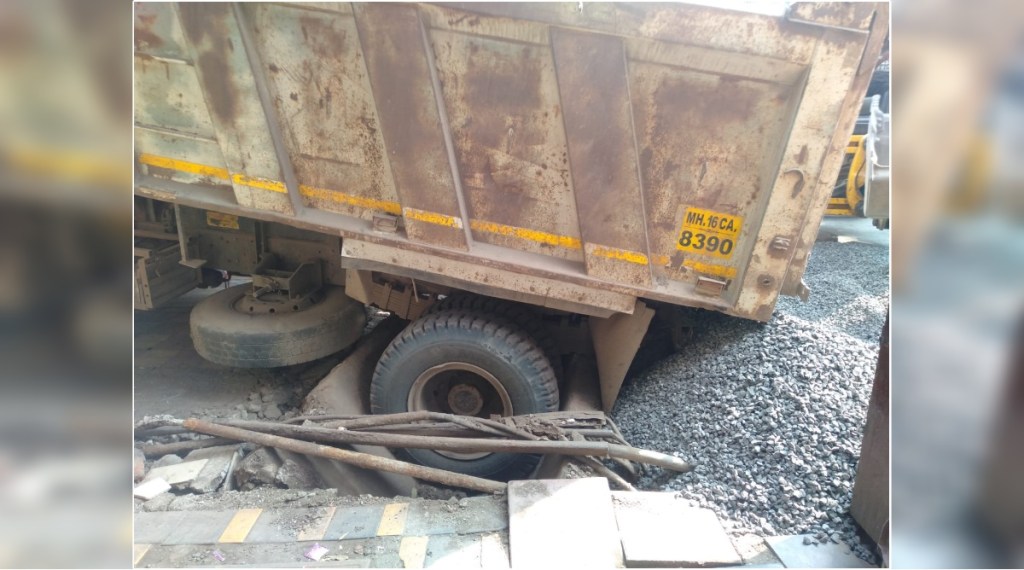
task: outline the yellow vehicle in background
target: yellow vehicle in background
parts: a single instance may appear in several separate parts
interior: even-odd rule
[[[842,166],[826,210],[826,215],[843,216],[870,217],[880,229],[888,228],[889,210],[888,206],[889,200],[888,176],[889,110],[888,81],[889,70],[888,61],[884,61],[876,68],[867,96],[864,100],[852,135],[847,145]]]

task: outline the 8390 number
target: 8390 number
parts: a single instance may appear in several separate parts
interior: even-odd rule
[[[681,234],[678,243],[680,247],[694,250],[703,251],[710,253],[716,253],[726,256],[730,255],[734,247],[734,243],[732,239],[728,238],[723,238],[713,235],[707,235],[703,233],[684,230]]]

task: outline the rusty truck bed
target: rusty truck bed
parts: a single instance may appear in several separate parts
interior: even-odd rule
[[[887,28],[888,5],[872,3],[794,4],[785,15],[765,15],[678,4],[251,4],[144,3],[135,5],[136,194],[219,213],[206,221],[230,232],[234,216],[279,222],[339,236],[343,267],[383,271],[498,296],[600,316],[632,312],[637,298],[704,307],[747,318],[768,320],[779,294],[807,294],[800,280]]]

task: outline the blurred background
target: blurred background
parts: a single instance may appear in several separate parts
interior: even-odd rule
[[[1023,566],[1024,560],[1024,300],[1024,163],[1024,28],[1022,4],[1016,1],[895,0],[892,7],[893,210],[892,233],[892,512],[891,565],[900,567]],[[0,384],[0,566],[130,567],[131,487],[132,173],[131,109],[132,5],[127,2],[73,2],[11,0],[0,2]]]
[[[132,190],[131,119],[132,6],[130,2],[38,2],[14,0],[0,2],[0,385],[0,567],[130,567],[131,509],[131,341],[132,317],[131,194]]]
[[[975,2],[905,0],[892,2],[892,202],[891,415],[892,493],[891,562],[894,567],[1021,567],[1024,563],[1024,422],[1024,188],[1024,16],[1022,3],[1002,0]]]

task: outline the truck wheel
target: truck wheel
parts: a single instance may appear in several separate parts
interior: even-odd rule
[[[501,317],[510,321],[524,330],[541,347],[548,359],[557,379],[562,380],[563,374],[560,357],[554,340],[548,330],[544,325],[541,315],[529,306],[523,304],[470,293],[458,292],[443,299],[428,309],[428,314],[436,313],[449,310],[467,310]]]
[[[559,404],[557,383],[549,362],[542,349],[523,329],[506,318],[474,311],[455,309],[427,315],[412,323],[389,345],[378,362],[371,385],[370,400],[372,413],[394,413],[423,410],[486,418],[496,414],[501,416],[556,411]],[[508,480],[527,477],[539,462],[540,456],[499,453],[455,453],[418,449],[403,449],[395,453],[420,464],[498,480]]]
[[[207,297],[193,308],[190,318],[191,337],[198,353],[208,360],[224,365],[243,368],[269,368],[309,362],[339,351],[349,346],[362,335],[366,317],[362,304],[347,296],[342,287],[326,287],[297,301],[279,293],[269,294],[254,300],[251,294],[252,285],[244,284],[229,288]]]

